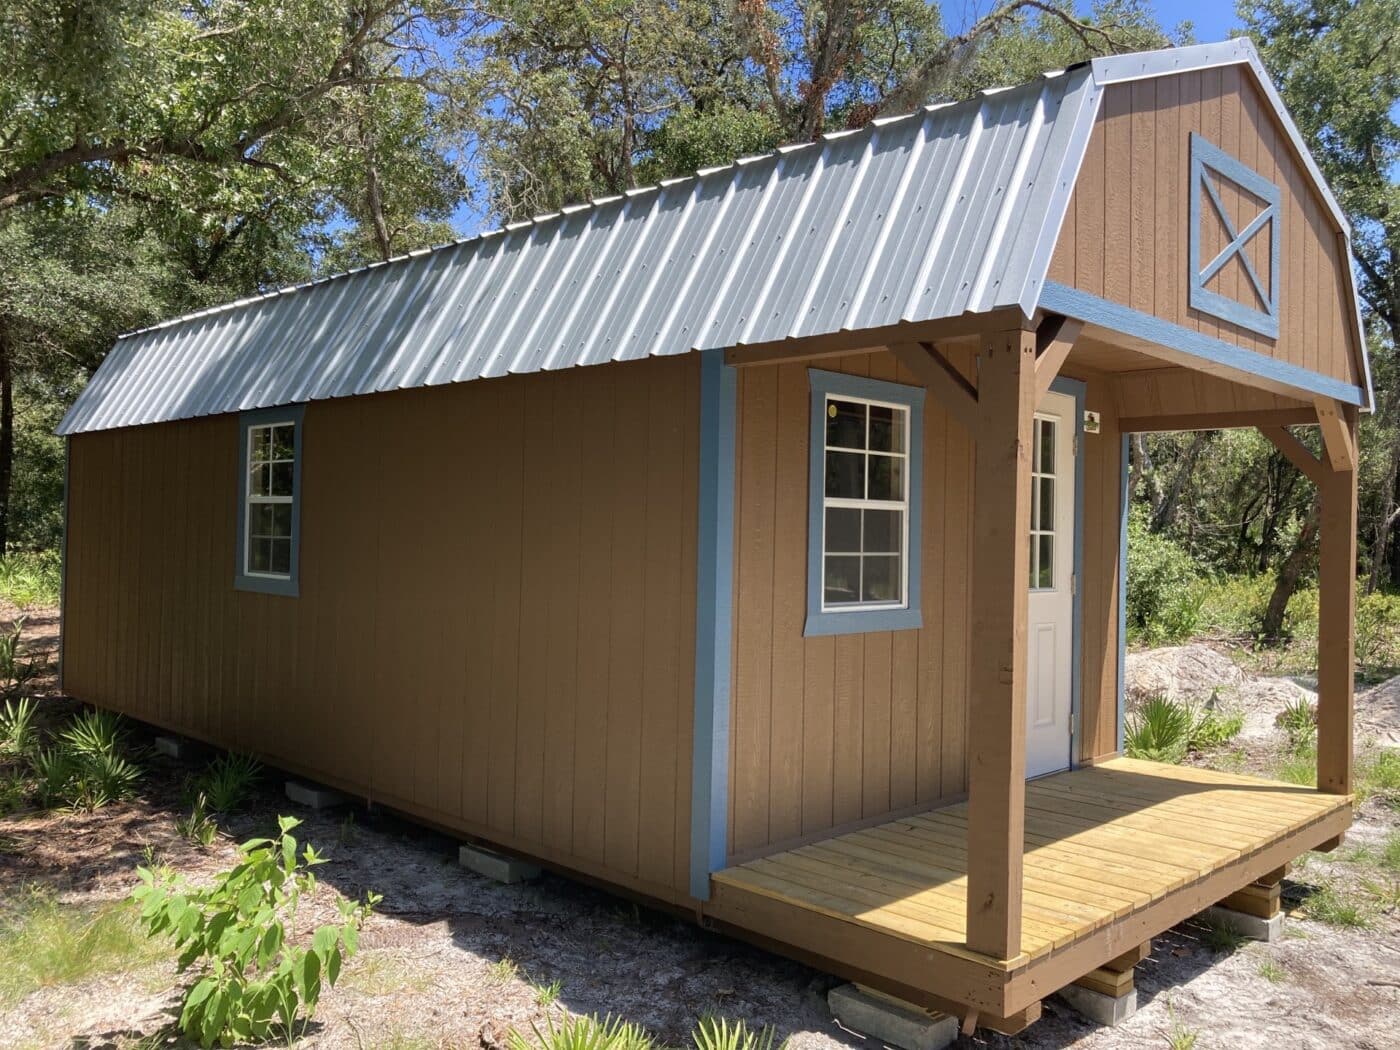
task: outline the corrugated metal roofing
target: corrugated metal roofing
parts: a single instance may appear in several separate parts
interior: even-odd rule
[[[63,435],[314,400],[832,333],[1018,306],[1032,315],[1106,83],[1239,62],[1251,65],[1289,129],[1293,129],[1249,41],[1230,42],[1104,59],[954,105],[938,106],[612,198],[573,207],[464,241],[169,321],[120,338],[58,429]]]
[[[1045,232],[1057,197],[1067,197],[1092,119],[1096,92],[1088,66],[960,103],[927,109],[650,188],[587,204],[443,247],[181,318],[120,338],[58,430],[67,434],[359,394],[744,344],[950,316],[1019,304],[1031,312],[1060,218]]]

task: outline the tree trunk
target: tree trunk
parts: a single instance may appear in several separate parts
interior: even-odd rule
[[[1281,639],[1288,604],[1316,551],[1316,543],[1319,524],[1319,501],[1315,499],[1298,535],[1293,547],[1280,569],[1261,627],[1261,635],[1266,642],[1275,643]]]
[[[1196,432],[1188,446],[1167,490],[1155,510],[1150,525],[1150,532],[1161,533],[1172,524],[1175,517],[1181,494],[1188,479],[1194,470],[1195,463],[1201,450],[1210,436],[1210,432]]]
[[[4,556],[8,549],[12,479],[13,473],[14,435],[13,374],[10,346],[7,333],[0,326],[0,557]]]

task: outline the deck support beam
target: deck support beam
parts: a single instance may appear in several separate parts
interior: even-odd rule
[[[986,334],[980,351],[974,487],[970,666],[967,943],[971,950],[1003,960],[1016,958],[1021,951],[1025,784],[1026,624],[1028,601],[1031,430],[1036,386],[1036,333],[1013,330]]]
[[[1318,789],[1329,794],[1349,794],[1352,788],[1352,730],[1354,699],[1354,617],[1356,574],[1357,483],[1355,410],[1346,409],[1330,414],[1318,409],[1328,453],[1319,485],[1320,517],[1318,665]]]

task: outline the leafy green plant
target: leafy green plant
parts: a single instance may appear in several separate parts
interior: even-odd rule
[[[1185,641],[1193,635],[1199,626],[1203,600],[1196,565],[1187,551],[1165,537],[1150,531],[1145,508],[1135,505],[1130,510],[1128,530],[1127,619],[1129,640],[1136,643],[1155,644]]]
[[[229,814],[238,810],[251,798],[256,784],[262,774],[262,765],[251,756],[230,752],[221,755],[211,763],[197,781],[197,788],[204,796],[210,809],[220,814]]]
[[[1242,947],[1247,939],[1236,927],[1226,922],[1206,920],[1206,930],[1203,940],[1207,947],[1213,952],[1219,954],[1227,954],[1232,953]]]
[[[74,754],[82,756],[108,755],[117,753],[125,734],[125,728],[119,715],[108,711],[93,709],[81,713],[59,734],[59,738]]]
[[[1316,786],[1317,760],[1315,742],[1295,747],[1285,746],[1271,765],[1271,773],[1274,778],[1286,782],[1306,786]]]
[[[1287,974],[1283,967],[1271,958],[1266,958],[1259,963],[1257,970],[1259,976],[1271,983],[1280,983],[1286,979]]]
[[[1214,696],[1211,703],[1192,714],[1193,720],[1188,739],[1188,747],[1192,750],[1206,750],[1222,746],[1239,735],[1244,725],[1244,716],[1237,712],[1227,712],[1214,705]]]
[[[1128,716],[1125,732],[1125,748],[1129,757],[1177,764],[1185,757],[1193,726],[1192,714],[1187,706],[1163,697],[1151,697]]]
[[[61,561],[54,552],[32,553],[17,553],[0,558],[0,596],[22,609],[38,606],[58,606],[61,584]]]
[[[291,1042],[313,1015],[324,987],[335,985],[344,963],[357,952],[359,931],[380,897],[372,892],[365,902],[339,900],[340,923],[317,927],[308,946],[292,942],[299,902],[314,891],[316,882],[312,869],[325,861],[308,843],[300,854],[292,832],[301,822],[279,816],[277,838],[255,838],[240,845],[238,864],[216,877],[211,885],[199,889],[171,874],[139,867],[140,884],[132,894],[141,906],[141,918],[151,935],[172,937],[180,951],[178,965],[181,973],[198,963],[203,974],[186,991],[179,1023],[185,1034],[205,1047],[279,1035]]]
[[[1316,708],[1304,696],[1298,696],[1288,702],[1284,709],[1276,718],[1276,724],[1287,733],[1290,748],[1295,751],[1303,750],[1315,743],[1317,728]]]
[[[70,807],[77,810],[92,811],[108,804],[128,798],[133,794],[142,774],[141,768],[124,756],[112,753],[101,753],[90,755],[79,755],[76,764],[76,773],[58,796]]]
[[[1377,675],[1393,671],[1400,663],[1400,596],[1378,591],[1370,594],[1359,594],[1356,602],[1354,644],[1356,662],[1359,670],[1366,674]]]
[[[29,761],[38,782],[39,795],[42,806],[51,806],[62,800],[69,785],[77,772],[78,764],[74,755],[66,749],[58,747],[36,749]]]
[[[654,1050],[654,1042],[641,1027],[622,1018],[567,1015],[557,1021],[551,1016],[547,1016],[544,1030],[532,1022],[533,1040],[512,1029],[508,1041],[509,1050]]]
[[[34,724],[35,704],[31,697],[22,697],[18,701],[8,700],[0,711],[0,751],[18,755],[28,755],[38,747],[38,734]]]
[[[773,1028],[765,1027],[756,1031],[752,1029],[742,1020],[732,1022],[722,1017],[708,1016],[701,1018],[691,1036],[696,1050],[775,1050],[776,1034]]]
[[[12,692],[37,674],[40,668],[36,661],[25,656],[22,646],[22,631],[27,618],[20,615],[7,631],[0,632],[0,691]]]
[[[488,972],[492,981],[502,984],[512,981],[519,975],[519,966],[511,957],[506,956],[488,966]]]
[[[557,978],[549,982],[537,982],[532,985],[536,1004],[541,1007],[548,1007],[557,1001],[563,990],[563,982]]]
[[[195,798],[189,815],[176,818],[176,831],[186,841],[208,848],[217,838],[219,829],[217,823],[209,813],[207,799],[201,791]]]

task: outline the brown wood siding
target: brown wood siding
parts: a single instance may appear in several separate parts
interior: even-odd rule
[[[663,899],[682,901],[687,894],[693,690],[698,440],[698,355],[315,403],[305,414],[300,597],[293,599],[233,590],[239,426],[235,415],[85,435],[73,439],[65,683],[74,696],[222,745],[241,749],[431,821]]]
[[[1312,408],[1303,402],[1229,381],[1223,378],[1179,367],[1132,372],[1119,375],[1114,382],[1118,415],[1133,418],[1195,414],[1224,414]]]
[[[1116,751],[1119,638],[1119,615],[1122,441],[1118,429],[1112,379],[1089,375],[1086,385],[1086,410],[1100,412],[1101,433],[1084,435],[1083,565],[1081,571],[1081,697],[1079,761],[1090,761]]]
[[[803,638],[806,609],[810,390],[806,363],[741,369],[738,383],[735,574],[735,647],[731,708],[730,851],[737,856],[888,813],[933,804],[965,792],[969,560],[972,445],[965,428],[948,417],[931,394],[924,410],[922,580],[924,624],[920,630]],[[814,367],[913,384],[916,380],[887,353],[825,359]]]
[[[1051,279],[1245,348],[1355,384],[1360,384],[1359,353],[1344,294],[1346,260],[1338,231],[1267,103],[1242,67],[1227,67],[1108,86],[1050,267]],[[1281,188],[1282,233],[1279,307],[1280,337],[1275,341],[1188,307],[1190,135],[1194,131]],[[1213,289],[1246,303],[1253,294],[1237,258],[1226,265]],[[1258,213],[1231,184],[1222,184],[1222,202],[1234,216]],[[1250,257],[1261,277],[1268,280],[1268,230],[1250,242]],[[1202,258],[1212,258],[1225,244],[1217,223],[1203,222]]]

